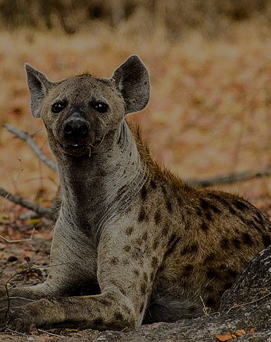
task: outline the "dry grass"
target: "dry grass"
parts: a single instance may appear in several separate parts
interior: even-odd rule
[[[140,56],[150,71],[152,92],[150,102],[146,110],[133,116],[143,129],[144,135],[149,141],[155,156],[184,178],[200,178],[250,169],[258,169],[270,163],[271,151],[271,108],[271,40],[258,35],[261,28],[258,22],[235,24],[230,28],[234,33],[234,40],[217,39],[213,40],[207,39],[197,32],[191,32],[181,40],[168,42],[166,29],[159,25],[154,31],[142,36],[142,32],[137,32],[138,18],[128,24],[119,25],[117,29],[112,29],[101,23],[73,35],[65,35],[59,30],[36,32],[26,29],[17,30],[13,32],[2,31],[0,37],[0,59],[1,63],[0,76],[1,87],[0,98],[0,124],[7,122],[34,134],[37,141],[49,154],[45,132],[40,121],[31,117],[29,110],[29,101],[23,64],[28,62],[44,72],[54,81],[73,74],[87,71],[102,77],[110,77],[114,69],[130,55],[135,53]],[[34,157],[27,147],[0,128],[0,185],[12,191],[33,199],[40,196],[42,190],[41,202],[51,198],[56,189],[56,177]],[[242,183],[226,189],[238,192],[250,198],[270,194],[270,182],[267,178],[257,181]]]

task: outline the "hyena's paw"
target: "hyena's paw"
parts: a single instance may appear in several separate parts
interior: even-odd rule
[[[25,305],[33,301],[33,300],[21,297],[3,297],[1,298],[0,299],[0,309],[5,309],[12,308]]]
[[[29,333],[35,328],[43,326],[49,327],[56,323],[61,322],[65,320],[65,313],[61,310],[57,310],[57,302],[53,299],[43,299],[18,307],[10,308],[7,313],[7,309],[0,309],[0,324],[5,328],[22,332]]]

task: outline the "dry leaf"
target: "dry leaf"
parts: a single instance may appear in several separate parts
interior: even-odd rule
[[[222,342],[227,341],[231,341],[233,338],[231,333],[229,331],[228,333],[221,335],[223,334],[217,335],[216,334],[217,339]]]
[[[237,330],[236,330],[235,334],[237,337],[245,335],[246,333],[243,329],[239,329]]]

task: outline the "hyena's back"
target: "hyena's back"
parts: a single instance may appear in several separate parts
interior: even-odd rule
[[[153,272],[150,276],[155,279],[151,296],[149,307],[146,313],[145,322],[151,322],[160,320],[173,321],[178,317],[192,317],[202,314],[203,304],[211,308],[217,308],[223,292],[231,286],[235,278],[244,268],[247,263],[260,251],[267,247],[271,241],[271,225],[265,215],[241,197],[222,192],[190,187],[168,172],[164,172],[146,156],[146,151],[140,154],[148,160],[150,172],[148,180],[141,192],[139,203],[141,207],[136,221],[140,224],[148,224],[153,227],[151,249],[158,250],[165,243],[165,252],[157,272]],[[153,257],[152,261],[153,265],[160,260]]]

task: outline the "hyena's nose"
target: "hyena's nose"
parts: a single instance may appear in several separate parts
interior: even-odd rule
[[[86,138],[89,132],[89,125],[87,121],[81,118],[75,117],[74,117],[67,120],[66,121],[63,128],[65,137],[70,138]]]

